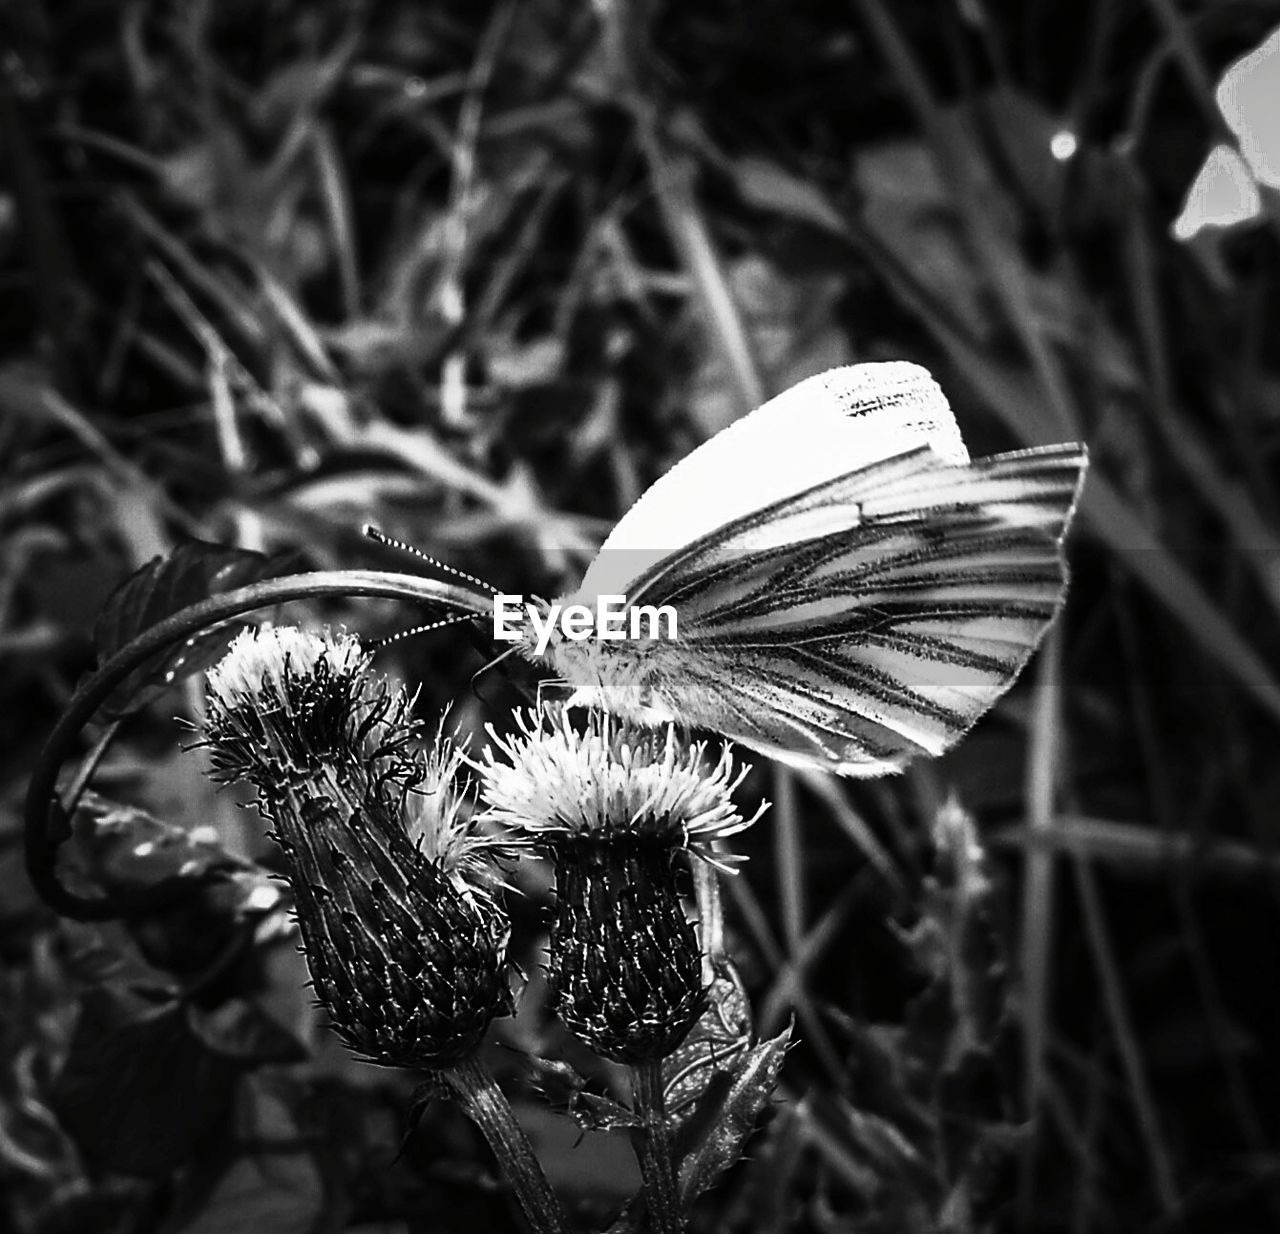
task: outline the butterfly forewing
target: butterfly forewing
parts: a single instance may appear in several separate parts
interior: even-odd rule
[[[584,597],[628,591],[625,585],[706,534],[758,514],[761,509],[862,468],[927,447],[939,460],[961,464],[969,459],[945,395],[926,370],[915,364],[898,361],[840,367],[804,380],[732,424],[678,462],[650,486],[618,522],[587,571],[579,590]],[[791,537],[784,529],[774,529],[782,543]]]

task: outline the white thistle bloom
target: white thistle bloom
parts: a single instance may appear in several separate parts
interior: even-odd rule
[[[601,711],[591,711],[584,733],[574,730],[565,709],[515,712],[518,731],[504,738],[489,727],[491,742],[473,764],[480,777],[482,794],[494,819],[526,833],[570,833],[582,838],[620,836],[664,838],[711,861],[711,843],[744,830],[761,816],[769,803],[763,803],[748,819],[741,816],[731,797],[750,770],[750,765],[736,767],[732,748],[726,745],[714,763],[706,755],[706,742],[684,743],[673,724],[653,730]]]

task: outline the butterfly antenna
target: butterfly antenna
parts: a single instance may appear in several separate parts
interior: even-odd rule
[[[383,546],[404,552],[428,563],[443,572],[462,579],[495,596],[499,594],[498,590],[485,580],[452,566],[433,557],[410,543],[388,536],[372,525],[366,523],[361,530],[366,537]],[[406,636],[417,631],[406,631]]]
[[[416,635],[461,622],[477,619],[478,614],[461,614],[414,626],[377,640],[371,645],[375,651],[383,649],[390,645]]]

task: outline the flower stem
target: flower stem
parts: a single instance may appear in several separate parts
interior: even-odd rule
[[[641,1123],[632,1136],[642,1175],[650,1229],[656,1234],[678,1234],[686,1228],[680,1207],[673,1156],[673,1143],[666,1115],[661,1060],[652,1060],[634,1064],[631,1068],[634,1109]]]
[[[475,1057],[471,1056],[439,1072],[493,1149],[497,1163],[511,1187],[532,1229],[539,1234],[564,1234],[568,1227],[558,1199],[552,1190],[527,1138],[489,1069]]]

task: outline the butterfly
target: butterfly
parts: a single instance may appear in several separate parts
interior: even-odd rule
[[[623,596],[625,609],[667,608],[678,616],[676,637],[613,638],[525,637],[519,648],[574,689],[571,700],[650,722],[669,720],[712,731],[787,763],[859,777],[898,771],[916,756],[937,756],[957,741],[1013,683],[1062,605],[1068,580],[1062,546],[1088,463],[1084,445],[1062,444],[970,459],[947,399],[925,368],[902,361],[839,367],[802,381],[713,436],[660,477],[620,519],[592,561],[576,591],[556,603],[594,605],[600,597]]]

